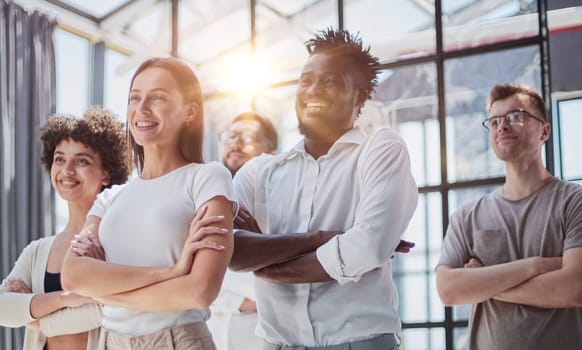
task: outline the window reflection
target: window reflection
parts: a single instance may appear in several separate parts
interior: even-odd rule
[[[56,29],[54,33],[54,39],[56,70],[56,90],[57,94],[56,109],[57,113],[67,113],[79,116],[86,110],[89,100],[89,42],[85,39],[60,29]]]
[[[354,33],[358,32],[373,49],[374,54],[378,56],[381,62],[390,62],[413,57],[426,56],[435,52],[435,41],[434,8],[430,5],[419,2],[395,0],[363,0],[345,2],[344,15],[345,28]]]
[[[579,135],[582,125],[582,119],[580,116],[582,109],[582,98],[558,101],[558,123],[559,129],[553,128],[559,132],[559,147],[561,151],[561,166],[563,179],[582,179],[582,163],[580,160],[580,151],[582,148],[582,140]]]
[[[539,31],[537,11],[537,0],[512,0],[508,1],[486,0],[442,0],[443,16],[442,20],[444,31],[443,39],[445,51],[455,50],[529,37],[537,36]]]
[[[371,100],[367,102],[358,121],[359,125],[367,131],[382,126],[388,126],[399,132],[408,146],[413,174],[418,186],[432,185],[440,183],[440,155],[439,124],[437,120],[438,107],[436,90],[436,66],[432,63],[427,63],[380,71],[379,83]]]
[[[429,349],[434,350],[441,350],[446,348],[444,329],[440,328],[429,329],[404,329],[401,335],[401,339],[400,350],[425,350]]]
[[[54,32],[55,64],[56,70],[56,112],[81,116],[85,111],[88,106],[89,98],[89,42],[85,39],[58,28]],[[67,222],[67,203],[54,191],[55,215],[55,219],[53,225],[55,232],[61,232],[64,228]]]
[[[407,323],[433,321],[440,322],[444,320],[444,310],[436,291],[434,271],[440,253],[442,241],[442,222],[441,199],[440,192],[420,194],[417,208],[406,231],[403,235],[403,239],[415,242],[415,246],[408,254],[397,254],[393,260],[394,280],[398,287],[400,300],[399,307],[399,313],[403,322]]]
[[[133,69],[128,66],[128,58],[126,55],[110,49],[106,49],[105,54],[105,59],[104,96],[103,104],[104,108],[108,109],[115,113],[120,121],[125,123],[127,107],[127,99],[131,77],[133,73]]]

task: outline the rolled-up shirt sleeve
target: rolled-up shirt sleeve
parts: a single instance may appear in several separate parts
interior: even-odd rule
[[[360,189],[360,200],[357,207],[353,226],[340,235],[318,248],[316,252],[318,260],[329,275],[341,284],[358,281],[363,274],[376,268],[387,262],[392,255],[416,208],[418,197],[418,191],[410,169],[410,162],[406,146],[402,140],[392,132],[382,133],[375,134],[366,151],[362,152],[358,172],[358,185]]]

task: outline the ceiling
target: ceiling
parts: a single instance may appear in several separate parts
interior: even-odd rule
[[[118,69],[121,74],[130,71],[146,58],[151,56],[175,54],[193,64],[203,80],[213,81],[212,77],[231,74],[224,67],[240,68],[248,65],[251,56],[255,65],[272,66],[261,84],[268,84],[295,80],[306,57],[303,42],[319,29],[338,25],[337,0],[81,0],[13,0],[25,8],[38,10],[55,17],[61,28],[87,38],[93,42],[105,42],[107,46],[127,54],[130,58]],[[383,63],[433,54],[435,50],[434,0],[344,0],[343,19],[345,28],[360,33]],[[537,35],[537,4],[535,0],[443,0],[443,25],[445,49],[473,47],[487,43]],[[582,26],[582,10],[551,13],[550,21],[560,26]],[[218,85],[207,87],[209,92],[223,91],[230,88]],[[257,4],[252,12],[251,3]],[[254,34],[251,23],[254,18]]]

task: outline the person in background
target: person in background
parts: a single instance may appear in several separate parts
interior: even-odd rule
[[[233,119],[228,129],[223,132],[219,135],[219,139],[224,148],[223,157],[223,163],[230,171],[233,176],[247,161],[264,153],[269,154],[276,154],[278,145],[278,135],[271,121],[268,119],[254,112],[247,112],[238,115]]]
[[[132,77],[128,99],[127,123],[130,152],[140,175],[125,185],[105,192],[98,197],[88,216],[82,235],[92,233],[98,237],[107,257],[106,261],[90,254],[76,254],[77,242],[73,242],[63,263],[62,282],[65,290],[93,298],[104,304],[100,349],[190,349],[211,350],[216,349],[205,322],[209,316],[209,306],[217,296],[233,250],[232,224],[238,205],[234,199],[231,176],[219,162],[203,163],[202,155],[203,133],[203,101],[199,81],[190,67],[179,59],[155,57],[143,62]]]
[[[254,288],[254,275],[249,272],[238,272],[227,270],[219,296],[211,307],[212,315],[208,324],[217,346],[218,350],[238,350],[259,349],[262,341],[254,335],[258,320]],[[269,154],[276,154],[278,143],[278,135],[271,121],[254,112],[247,112],[238,115],[233,119],[227,130],[221,133],[219,138],[224,148],[223,157],[223,162],[233,175],[249,160],[264,153]]]
[[[502,187],[472,203],[465,204],[453,214],[444,240],[441,257],[436,268],[436,282],[439,295],[445,305],[473,304],[468,332],[470,349],[529,349],[550,349],[573,350],[582,347],[582,186],[555,178],[544,167],[541,154],[543,145],[549,139],[550,129],[542,97],[529,87],[518,84],[500,84],[492,88],[487,104],[489,117],[482,123],[489,132],[489,141],[497,157],[505,163],[506,179]]]
[[[41,140],[43,149],[42,162],[49,173],[53,187],[58,195],[67,202],[68,220],[63,230],[56,235],[33,241],[23,250],[12,270],[0,286],[0,325],[10,327],[26,326],[23,350],[96,349],[101,321],[101,307],[92,299],[73,293],[64,293],[61,287],[60,276],[64,255],[75,235],[79,232],[96,197],[103,189],[126,182],[129,171],[126,165],[125,134],[122,124],[109,112],[101,109],[89,109],[82,118],[57,115],[51,116],[41,130]],[[103,257],[103,251],[98,249],[94,253]],[[96,238],[88,235],[89,240]]]
[[[368,136],[353,124],[377,83],[378,60],[363,45],[361,39],[344,30],[327,29],[306,42],[309,56],[299,78],[295,104],[300,131],[305,137],[292,149],[277,155],[262,155],[247,162],[234,176],[234,188],[240,204],[250,212],[243,212],[236,218],[235,251],[230,265],[232,269],[255,271],[259,322],[258,333],[263,339],[263,350],[302,349],[358,349],[377,350],[398,349],[397,334],[401,329],[401,322],[397,312],[398,294],[392,275],[391,259],[416,208],[418,192],[411,172],[407,146],[395,132],[383,127]],[[262,234],[257,230],[250,215],[254,217]]]

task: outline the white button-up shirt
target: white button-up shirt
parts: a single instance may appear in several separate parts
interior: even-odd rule
[[[269,234],[303,232],[322,230],[340,230],[345,232],[318,248],[316,252],[318,260],[334,281],[322,283],[275,283],[256,279],[256,290],[260,324],[257,332],[270,343],[305,346],[318,346],[333,345],[368,338],[385,333],[398,333],[402,324],[397,314],[398,300],[397,290],[392,278],[391,257],[416,207],[418,194],[410,169],[409,157],[406,146],[400,137],[390,129],[381,129],[368,137],[360,129],[354,128],[343,135],[331,148],[328,153],[316,160],[305,151],[304,142],[299,142],[292,150],[275,156],[265,155],[253,159],[237,172],[233,183],[238,201],[253,214],[263,231]]]

